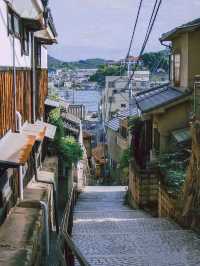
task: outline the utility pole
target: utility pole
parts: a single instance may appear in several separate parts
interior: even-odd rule
[[[132,101],[132,83],[130,79],[131,79],[131,73],[132,75],[131,70],[131,63],[129,57],[127,59],[127,65],[128,73],[127,71],[129,83],[128,85],[129,97],[129,116],[131,115]]]

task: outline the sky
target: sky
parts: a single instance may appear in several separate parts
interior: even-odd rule
[[[50,0],[50,5],[54,18],[58,34],[58,44],[49,48],[49,54],[61,60],[72,61],[91,58],[118,59],[124,58],[127,52],[134,23],[139,3],[139,0]],[[146,49],[146,51],[156,51],[164,48],[160,45],[159,38],[162,34],[174,28],[175,27],[199,17],[200,5],[200,0],[163,0],[159,13]],[[136,33],[132,50],[132,55],[137,56],[141,47],[155,0],[143,0],[143,4]]]

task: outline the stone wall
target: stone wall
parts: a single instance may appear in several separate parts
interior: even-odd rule
[[[177,212],[176,209],[176,204],[177,200],[168,192],[167,191],[164,187],[164,186],[160,184],[159,189],[158,209],[158,213],[159,217],[169,217],[173,219],[176,219]]]
[[[153,213],[153,214],[157,214],[158,208],[158,202],[159,180],[159,173],[158,169],[154,168],[150,168],[143,170],[139,169],[132,161],[130,168],[129,179],[129,189],[131,196],[136,204],[140,207],[145,208],[147,208],[154,212]]]

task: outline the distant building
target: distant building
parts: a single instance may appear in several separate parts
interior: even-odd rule
[[[148,71],[135,71],[132,84],[132,88],[133,94],[137,94],[138,93],[149,89],[150,87],[150,72]]]
[[[105,88],[102,94],[102,118],[105,122],[109,120],[119,111],[121,111],[128,108],[129,102],[129,95],[128,86],[129,77],[127,76],[110,76],[106,77],[106,83]],[[150,89],[150,72],[148,71],[135,71],[135,73],[133,79],[132,78],[131,83],[132,93],[135,95],[143,91]]]
[[[128,77],[126,76],[110,76],[106,77],[106,84],[102,94],[102,118],[104,122],[106,122],[111,119],[114,114],[119,111],[122,110],[126,109],[128,106],[128,99],[129,95],[128,91],[126,87],[128,81]]]

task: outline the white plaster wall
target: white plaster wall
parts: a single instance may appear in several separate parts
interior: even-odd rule
[[[0,66],[3,67],[12,67],[13,65],[13,37],[10,35],[8,35],[7,24],[7,7],[6,3],[2,0],[0,0]],[[29,56],[27,56],[21,55],[21,44],[19,39],[15,38],[15,51],[16,57],[15,55],[16,63],[16,67],[25,67],[30,68],[31,66],[31,52],[29,52]]]
[[[46,69],[48,68],[47,64],[48,66],[47,59],[47,53],[48,55],[47,49],[43,44],[41,47],[41,67],[42,69]]]

